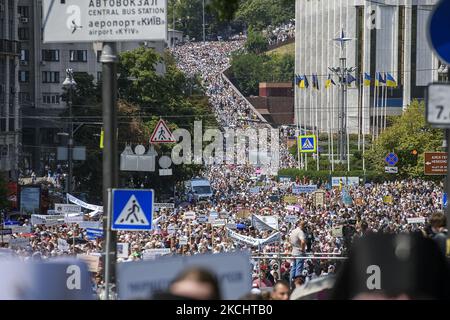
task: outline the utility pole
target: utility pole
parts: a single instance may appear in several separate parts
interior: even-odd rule
[[[66,78],[62,85],[68,89],[69,97],[68,96],[69,118],[69,126],[68,131],[69,129],[68,150],[68,164],[67,193],[72,194],[73,176],[73,151],[74,143],[73,134],[74,136],[73,127],[73,117],[72,113],[73,97],[73,91],[76,85],[73,75],[73,69],[66,69]]]
[[[110,286],[115,280],[116,250],[116,233],[111,230],[112,221],[111,198],[111,189],[116,188],[118,180],[117,161],[117,110],[117,64],[118,60],[116,52],[116,43],[104,42],[101,59],[102,65],[102,73],[103,77],[102,96],[103,123],[104,131],[103,168],[103,188],[104,228],[106,237],[105,256],[105,287],[106,299],[109,300]]]
[[[205,0],[202,1],[203,9],[203,42],[205,45],[206,39],[205,23]]]

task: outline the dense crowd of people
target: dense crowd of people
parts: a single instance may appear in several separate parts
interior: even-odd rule
[[[286,42],[290,39],[295,38],[295,20],[293,19],[290,21],[282,25],[277,26],[273,26],[269,25],[264,31],[264,33],[268,39],[269,44],[270,46],[275,45]]]
[[[228,164],[214,164],[205,167],[203,176],[211,181],[214,194],[210,201],[198,201],[194,198],[180,202],[174,209],[159,209],[154,218],[154,230],[150,232],[118,232],[117,242],[129,244],[129,254],[118,259],[120,263],[145,259],[148,252],[154,249],[170,249],[169,255],[194,255],[208,253],[232,252],[238,250],[251,250],[252,256],[254,293],[266,287],[271,287],[282,281],[298,286],[318,277],[337,272],[341,259],[315,259],[316,254],[342,258],[352,240],[369,232],[397,233],[402,232],[432,234],[425,223],[410,223],[409,218],[423,217],[428,221],[433,214],[441,209],[442,186],[433,182],[418,180],[407,180],[378,184],[340,185],[333,188],[317,181],[283,180],[272,177],[257,166],[248,163],[244,165]],[[189,43],[173,48],[173,54],[180,68],[188,76],[200,76],[212,109],[221,128],[254,128],[269,127],[267,123],[261,121],[253,108],[232,86],[221,72],[228,67],[230,53],[244,46],[242,41],[223,42]],[[105,245],[100,237],[88,241],[86,231],[75,225],[58,224],[53,226],[35,225],[29,234],[16,234],[11,237],[28,237],[30,241],[28,246],[15,249],[16,254],[25,259],[44,259],[62,255],[83,254],[100,254]],[[280,138],[280,163],[282,167],[295,167],[296,163],[285,145],[287,138],[283,134]],[[302,193],[294,192],[298,185],[313,185],[324,192],[323,202],[318,206],[315,192]],[[266,239],[278,234],[277,240],[256,246],[237,239],[236,234],[254,239]],[[251,224],[255,216],[277,216],[277,226],[265,224]],[[293,30],[293,24],[271,31],[278,39],[282,39]],[[226,223],[220,224],[208,223],[212,212],[219,219],[226,219]],[[195,212],[196,219],[185,219],[186,212]],[[103,279],[99,272],[93,275],[98,285]],[[299,243],[293,240],[292,234],[295,229],[299,230],[294,236],[300,239]],[[300,262],[291,255],[308,257]],[[30,225],[31,221],[23,220],[22,225]]]

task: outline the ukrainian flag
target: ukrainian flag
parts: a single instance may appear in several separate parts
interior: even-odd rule
[[[371,83],[371,77],[368,73],[364,73],[364,86],[369,87],[370,87]]]
[[[397,88],[395,87],[397,87],[397,83],[393,76],[389,73],[387,73],[386,79],[386,83],[387,87]]]
[[[352,74],[347,74],[347,78],[346,81],[349,87],[350,86],[351,86],[352,83],[356,81],[356,78],[351,75]]]
[[[305,74],[301,79],[299,86],[300,88],[305,89],[305,88],[309,88],[309,83],[307,78]]]
[[[313,74],[313,88],[319,90],[320,90],[319,86],[319,82],[317,74]]]
[[[300,88],[302,88],[302,84],[305,85],[303,84],[304,82],[303,76],[299,75],[297,81],[297,86]]]
[[[375,86],[377,87],[382,86],[383,82],[384,84],[385,82],[382,76],[381,72],[377,72],[376,75],[375,82]]]
[[[298,86],[300,81],[300,76],[296,74],[294,80],[295,78],[294,82],[295,80],[295,86]]]
[[[336,85],[336,84],[333,79],[332,79],[330,74],[329,73],[328,78],[325,83],[325,88],[327,89],[331,87],[331,85]]]

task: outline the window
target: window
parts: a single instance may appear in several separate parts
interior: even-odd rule
[[[29,38],[29,28],[18,28],[18,34],[19,40],[29,40],[30,36]]]
[[[101,62],[101,58],[102,52],[100,49],[98,52],[97,50],[97,62],[100,63]]]
[[[21,17],[28,18],[29,18],[29,7],[27,6],[18,6],[18,13]]]
[[[100,82],[102,81],[102,72],[97,72],[97,81]]]
[[[70,50],[70,62],[87,62],[87,50]]]
[[[42,100],[43,104],[59,104],[60,102],[60,95],[56,93],[43,93],[43,98]]]
[[[19,71],[19,82],[22,83],[28,83],[29,81],[29,71]]]
[[[25,104],[30,102],[30,93],[28,92],[19,92],[19,103],[21,104]]]
[[[20,52],[20,60],[21,62],[25,61],[28,62],[29,60],[29,50],[25,49],[21,49]]]
[[[42,50],[42,61],[59,61],[59,50]]]
[[[59,72],[47,71],[43,71],[42,74],[42,82],[45,83],[59,83],[60,81],[60,74]]]

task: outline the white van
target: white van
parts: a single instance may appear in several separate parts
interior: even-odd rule
[[[213,191],[210,184],[209,180],[201,178],[196,178],[190,180],[186,182],[186,185],[187,193],[192,193],[194,197],[197,201],[204,200],[211,198],[213,195]]]

